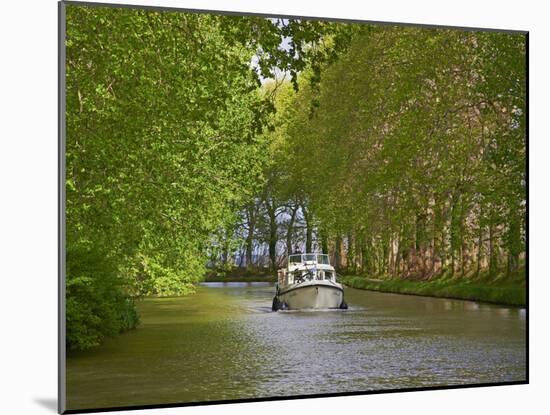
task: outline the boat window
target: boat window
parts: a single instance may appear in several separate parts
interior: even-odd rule
[[[316,259],[317,259],[315,254],[307,254],[303,255],[304,257],[304,261],[316,261]]]
[[[329,265],[329,260],[328,255],[324,254],[319,254],[318,257],[317,262],[321,264],[324,264]]]
[[[325,278],[326,280],[330,280],[332,277],[332,272],[328,271],[325,271]]]
[[[289,263],[300,263],[302,262],[301,257],[301,255],[290,255],[289,258]]]

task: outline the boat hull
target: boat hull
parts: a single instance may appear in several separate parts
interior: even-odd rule
[[[338,284],[319,283],[311,283],[299,284],[282,289],[276,297],[281,305],[286,304],[289,310],[310,309],[332,309],[341,308],[343,301],[343,288]]]

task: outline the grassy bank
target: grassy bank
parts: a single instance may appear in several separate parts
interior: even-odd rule
[[[476,278],[439,278],[423,281],[394,278],[372,279],[362,276],[343,276],[342,281],[345,285],[354,288],[384,292],[447,298],[478,301],[513,306],[526,306],[526,285],[524,276],[519,272],[516,276],[505,278],[490,278],[486,277]]]
[[[235,268],[228,270],[213,270],[206,275],[204,282],[277,282],[276,272],[268,270],[264,268],[254,269]]]

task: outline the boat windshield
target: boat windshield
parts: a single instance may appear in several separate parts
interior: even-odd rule
[[[288,263],[300,263],[302,262],[300,253],[296,255],[291,255],[290,254]]]
[[[310,262],[316,262],[320,264],[330,265],[328,255],[324,254],[293,254],[295,255],[290,255],[288,260],[289,264],[295,263]]]
[[[317,262],[321,264],[323,264],[330,265],[329,260],[329,259],[328,255],[324,254],[318,254],[317,257],[318,257]]]

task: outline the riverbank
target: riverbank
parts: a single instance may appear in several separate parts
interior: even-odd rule
[[[209,272],[205,277],[204,282],[276,282],[277,280],[276,272],[265,269],[250,269],[236,268],[231,270],[218,270]]]
[[[483,278],[474,279],[466,278],[438,278],[424,281],[408,280],[397,278],[371,279],[363,276],[343,276],[341,280],[345,285],[353,288],[383,292],[466,300],[478,301],[504,305],[522,307],[526,307],[526,288],[525,279],[519,274],[510,278],[497,278],[493,279]]]

